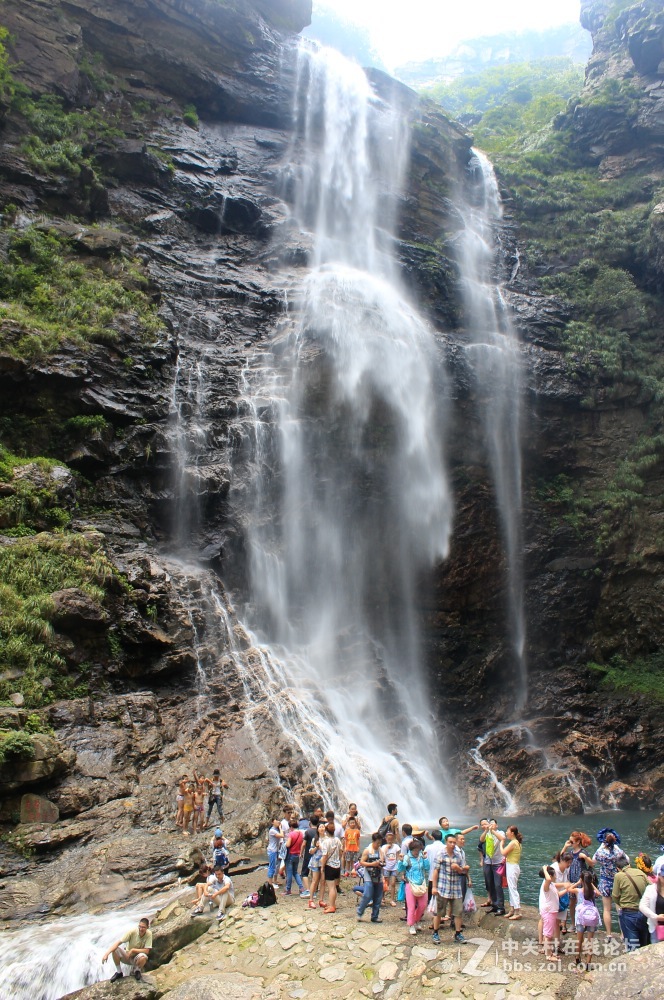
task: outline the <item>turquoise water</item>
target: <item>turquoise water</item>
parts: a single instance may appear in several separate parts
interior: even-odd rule
[[[611,811],[578,816],[526,816],[496,817],[500,829],[506,830],[509,825],[516,825],[523,836],[519,889],[523,903],[537,906],[540,884],[537,874],[542,864],[550,861],[553,854],[560,850],[572,830],[582,830],[592,838],[592,844],[587,851],[594,853],[598,846],[596,832],[605,827],[612,827],[621,837],[621,846],[632,859],[640,850],[648,853],[653,860],[660,854],[659,845],[647,838],[646,831],[649,824],[659,813],[648,811]],[[477,850],[478,835],[476,831],[466,836],[466,852],[478,898],[485,899],[484,883]],[[450,825],[465,828],[477,822],[477,817],[450,817]]]

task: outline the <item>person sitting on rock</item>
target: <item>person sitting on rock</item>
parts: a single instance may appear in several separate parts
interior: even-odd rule
[[[208,880],[204,894],[196,908],[192,912],[192,917],[203,912],[205,901],[208,900],[219,907],[217,921],[225,919],[227,908],[233,905],[235,899],[233,886],[230,877],[226,875],[221,867],[217,866],[212,877]]]
[[[152,945],[152,934],[149,929],[150,923],[149,918],[141,918],[137,928],[132,928],[126,932],[124,936],[107,950],[101,960],[103,965],[111,955],[117,969],[109,982],[114,982],[124,978],[121,968],[121,964],[131,966],[133,970],[133,975],[136,980],[141,980],[142,972],[147,962]]]
[[[194,905],[198,905],[203,895],[207,883],[211,875],[213,875],[213,868],[204,862],[199,866],[199,870],[194,885],[196,896],[192,903]]]

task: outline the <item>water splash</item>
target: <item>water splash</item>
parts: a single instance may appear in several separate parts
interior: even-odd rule
[[[151,918],[158,908],[154,900],[148,904],[142,903],[140,909],[117,910],[94,915],[87,913],[50,921],[40,920],[38,932],[33,923],[14,929],[4,930],[0,940],[0,959],[1,995],[12,1000],[54,1000],[87,985],[109,978],[116,970],[111,958],[102,966],[101,958],[108,947],[120,938],[144,916]],[[161,898],[159,906],[165,905]]]
[[[522,484],[520,431],[521,371],[518,342],[500,284],[494,274],[495,256],[494,238],[496,227],[502,217],[502,205],[493,167],[484,154],[475,149],[470,171],[468,203],[463,210],[465,225],[461,240],[460,261],[467,325],[472,340],[467,349],[470,364],[475,374],[488,453],[504,542],[507,565],[507,605],[516,687],[515,712],[520,713],[527,701],[527,665],[525,649],[525,620],[523,600]]]

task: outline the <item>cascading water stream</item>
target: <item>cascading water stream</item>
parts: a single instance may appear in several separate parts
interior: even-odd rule
[[[463,286],[467,328],[471,339],[466,352],[476,379],[487,448],[502,531],[507,565],[507,605],[515,680],[515,714],[523,709],[527,700],[527,666],[525,648],[525,621],[523,595],[522,487],[520,425],[521,375],[518,342],[499,282],[495,276],[495,230],[502,217],[502,205],[493,167],[484,154],[474,149],[466,207],[462,209],[465,225],[461,240],[460,263]]]
[[[279,684],[267,682],[267,695],[310,761],[313,782],[327,774],[334,800],[357,799],[370,818],[377,819],[391,797],[413,816],[424,815],[436,792],[430,777],[444,771],[430,756],[438,743],[423,676],[417,608],[419,577],[448,553],[452,507],[442,448],[444,379],[432,332],[402,293],[390,247],[395,202],[400,192],[407,149],[405,120],[376,98],[363,71],[331,50],[302,49],[296,111],[298,163],[289,174],[296,224],[312,239],[311,267],[275,332],[268,361],[264,356],[248,374],[247,410],[256,418],[242,429],[250,445],[249,464],[253,472],[246,535],[250,589],[247,613],[270,662],[279,661]],[[418,764],[424,747],[429,761],[425,776]]]

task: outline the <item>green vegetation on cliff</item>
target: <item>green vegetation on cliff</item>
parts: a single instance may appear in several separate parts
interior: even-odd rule
[[[455,117],[470,115],[476,144],[491,154],[504,152],[520,145],[524,135],[532,136],[550,123],[554,116],[564,109],[569,98],[578,92],[583,82],[582,68],[566,58],[551,58],[537,61],[493,67],[473,76],[464,76],[448,84],[437,84],[423,93],[438,101],[449,114]]]
[[[44,226],[30,226],[24,229],[10,228],[7,232],[7,253],[0,267],[0,348],[18,357],[33,357],[53,352],[64,340],[84,346],[91,342],[108,342],[117,339],[120,326],[127,323],[136,324],[145,336],[154,335],[161,325],[149,288],[149,282],[136,263],[119,255],[102,262],[97,258],[82,256],[76,250],[74,240]]]
[[[56,535],[44,533],[0,546],[0,601],[3,611],[0,621],[0,662],[4,676],[0,683],[0,702],[7,702],[12,691],[23,694],[26,704],[32,708],[47,704],[58,697],[73,697],[87,694],[87,686],[67,672],[67,664],[53,631],[51,622],[55,611],[52,593],[68,588],[77,588],[100,607],[105,597],[105,587],[118,573],[95,542],[78,533]]]
[[[650,656],[633,658],[630,662],[626,657],[616,654],[606,664],[588,663],[589,667],[601,675],[601,683],[603,687],[629,694],[644,695],[659,702],[664,702],[664,653],[659,652]]]

